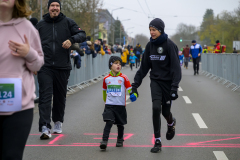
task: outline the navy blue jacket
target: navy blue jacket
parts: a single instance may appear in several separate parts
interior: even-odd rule
[[[202,48],[200,44],[195,44],[194,46],[192,45],[190,49],[190,53],[192,56],[192,58],[197,58],[199,53],[202,53]]]

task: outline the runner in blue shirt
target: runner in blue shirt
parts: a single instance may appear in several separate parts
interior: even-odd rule
[[[132,52],[130,58],[129,56],[130,65],[131,71],[134,64],[135,64],[135,60],[138,59]]]

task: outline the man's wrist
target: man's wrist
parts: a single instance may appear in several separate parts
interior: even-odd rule
[[[68,40],[72,43],[72,46],[75,42],[73,38],[69,38]]]

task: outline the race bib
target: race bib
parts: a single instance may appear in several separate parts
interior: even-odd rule
[[[108,85],[107,88],[107,93],[113,96],[121,96],[121,85]]]
[[[9,112],[20,111],[22,108],[22,79],[20,78],[0,78],[0,112]]]

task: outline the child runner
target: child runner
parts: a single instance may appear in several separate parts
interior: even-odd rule
[[[144,55],[143,53],[142,62],[140,68],[137,72],[134,79],[134,83],[132,85],[132,93],[138,93],[137,89],[141,84],[143,79],[151,68],[150,76],[151,82],[152,108],[152,114],[153,124],[155,139],[155,144],[151,151],[151,152],[155,153],[161,150],[162,145],[161,142],[161,121],[160,117],[161,111],[168,124],[168,130],[166,134],[166,139],[170,140],[175,136],[175,131],[176,119],[172,116],[171,110],[172,100],[176,100],[178,97],[177,91],[181,77],[181,68],[179,64],[178,49],[175,43],[169,39],[167,33],[166,35],[164,31],[165,25],[161,19],[157,18],[150,22],[149,27],[151,37],[150,42],[146,45]]]
[[[129,80],[126,75],[123,74],[119,71],[121,71],[121,67],[122,61],[120,57],[115,56],[111,56],[109,60],[109,64],[110,74],[105,77],[103,81],[103,99],[105,103],[105,108],[103,114],[103,119],[106,123],[103,133],[102,141],[100,144],[100,149],[106,149],[111,128],[112,128],[113,124],[117,125],[118,131],[118,135],[117,140],[116,147],[122,147],[124,139],[123,140],[124,130],[124,125],[127,124],[126,100],[126,89],[130,94],[131,92],[131,88],[132,88]],[[137,94],[131,94],[130,99],[133,103],[137,98]]]
[[[131,71],[133,67],[133,64],[135,64],[135,59],[138,59],[132,52],[130,57],[129,58]]]

